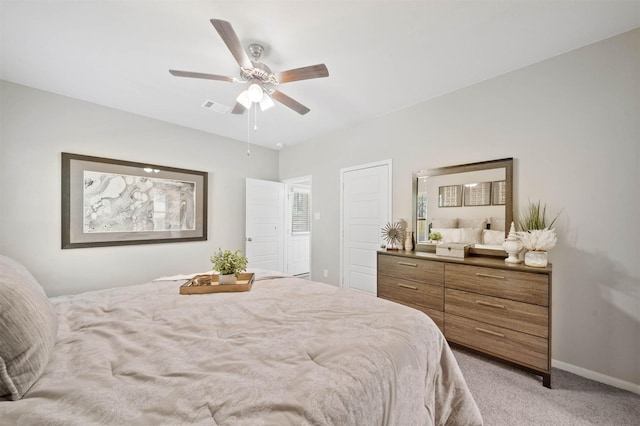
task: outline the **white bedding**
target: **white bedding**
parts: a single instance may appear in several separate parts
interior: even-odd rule
[[[0,400],[0,423],[14,425],[168,425],[191,424],[214,425],[482,425],[480,414],[443,335],[425,314],[392,302],[296,278],[272,278],[274,274],[263,274],[249,292],[181,295],[177,292],[182,281],[164,281],[50,299],[58,315],[59,332],[47,369],[20,401]]]

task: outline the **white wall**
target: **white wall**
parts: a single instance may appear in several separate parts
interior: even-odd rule
[[[26,265],[50,296],[109,287],[142,283],[161,276],[211,270],[210,256],[217,248],[244,249],[244,211],[245,177],[272,180],[278,179],[278,151],[253,146],[250,158],[246,154],[246,145],[232,140],[6,82],[0,82],[0,104],[2,120],[0,154],[0,253],[14,258]],[[208,241],[61,250],[61,152],[66,152],[162,165],[209,172]]]
[[[393,198],[394,218],[411,219],[411,172],[423,169],[514,156],[514,200],[516,207],[541,199],[551,213],[564,209],[558,221],[559,245],[549,253],[553,263],[552,358],[602,375],[640,391],[640,37],[640,28],[627,33],[504,75],[369,122],[364,125],[286,149],[280,153],[280,179],[311,173],[313,180],[313,208],[321,217],[313,221],[312,278],[339,285],[339,169],[389,158],[393,158]],[[329,269],[329,278],[322,278],[322,269]],[[415,84],[429,84],[418,79]]]

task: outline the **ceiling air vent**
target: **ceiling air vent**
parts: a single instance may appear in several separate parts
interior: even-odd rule
[[[227,106],[210,100],[206,100],[201,106],[206,109],[214,111],[223,114],[229,112],[231,108]]]

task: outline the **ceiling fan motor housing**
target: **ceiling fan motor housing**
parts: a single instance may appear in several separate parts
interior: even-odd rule
[[[268,66],[262,63],[252,61],[253,67],[252,69],[241,68],[241,76],[243,79],[248,81],[257,79],[264,83],[278,84],[276,77]]]

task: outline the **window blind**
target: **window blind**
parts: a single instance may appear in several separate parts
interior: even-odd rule
[[[309,193],[305,192],[298,192],[294,190],[293,194],[291,233],[306,233],[310,232],[310,210]]]

